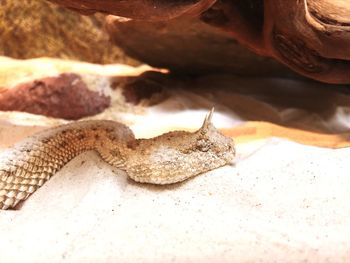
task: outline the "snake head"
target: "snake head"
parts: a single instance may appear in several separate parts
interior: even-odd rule
[[[226,161],[226,164],[232,163],[234,159],[235,155],[235,148],[234,141],[230,138],[225,136],[216,129],[212,122],[212,117],[214,112],[214,108],[212,108],[205,118],[202,126],[195,134],[196,141],[195,144],[195,149],[200,152],[206,152],[211,155],[213,155],[221,159]]]
[[[126,170],[130,177],[139,182],[144,182],[156,184],[169,184],[183,181],[189,178],[225,165],[232,163],[235,157],[235,148],[232,138],[227,137],[220,133],[214,126],[211,121],[214,109],[212,109],[206,117],[201,128],[194,132],[176,131],[167,133],[149,140],[142,139],[137,141],[137,144],[132,149],[128,157],[128,166]]]

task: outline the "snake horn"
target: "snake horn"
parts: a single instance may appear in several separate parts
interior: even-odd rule
[[[205,118],[202,126],[200,130],[204,130],[208,129],[208,128],[211,123],[212,118],[214,111],[214,107],[212,107],[208,114],[207,114]]]

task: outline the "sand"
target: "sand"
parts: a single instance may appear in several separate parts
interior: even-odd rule
[[[285,139],[272,137],[237,145],[238,156],[235,165],[221,168],[176,185],[161,187],[139,184],[128,179],[124,173],[106,164],[93,152],[84,153],[70,162],[16,211],[0,211],[0,262],[245,262],[350,262],[350,203],[349,148],[333,149],[304,145]],[[173,89],[167,99],[151,107],[145,107],[143,113],[120,113],[120,119],[128,122],[138,137],[150,137],[172,129],[194,129],[199,127],[206,112],[213,105],[217,106],[213,124],[221,128],[230,128],[250,120],[262,120],[322,132],[343,132],[349,129],[348,113],[350,96],[335,90],[323,90],[321,84],[309,84],[296,81],[275,79],[244,80],[231,77],[216,76],[198,81],[201,93],[195,90]],[[0,117],[0,141],[2,148],[38,130],[57,124],[57,121],[22,113],[2,113]],[[217,88],[209,90],[215,82]]]

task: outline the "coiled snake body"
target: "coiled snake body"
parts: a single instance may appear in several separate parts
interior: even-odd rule
[[[96,150],[104,161],[115,167],[124,170],[130,178],[138,182],[156,184],[169,184],[179,182],[204,172],[232,163],[235,156],[235,150],[233,140],[221,134],[211,123],[212,111],[206,117],[202,127],[197,131],[192,133],[181,131],[170,132],[151,139],[135,139],[134,135],[128,127],[120,123],[109,121],[83,121],[57,127],[37,134],[17,144],[3,153],[0,157],[0,209],[14,208],[19,202],[24,200],[40,187],[67,163],[76,156],[87,150]]]

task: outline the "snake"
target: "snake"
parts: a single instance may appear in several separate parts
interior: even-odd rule
[[[108,120],[93,120],[79,121],[47,129],[31,136],[3,151],[0,157],[0,210],[16,209],[16,205],[25,200],[46,182],[66,164],[80,154],[86,151],[93,150],[97,152],[103,160],[110,165],[126,172],[127,176],[137,182],[161,185],[178,183],[195,176],[229,164],[233,164],[236,153],[235,146],[233,139],[222,134],[212,123],[213,108],[206,116],[202,125],[199,129],[193,132],[183,131],[173,131],[165,133],[159,136],[147,139],[136,139],[131,129],[122,123]]]

